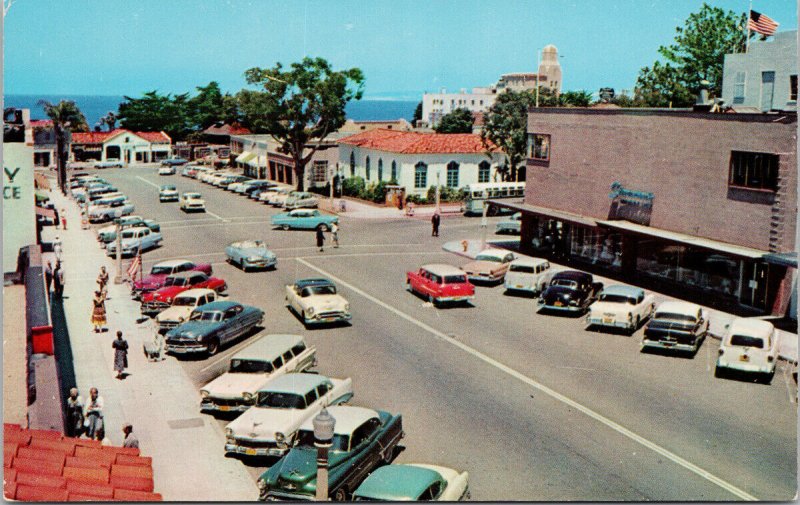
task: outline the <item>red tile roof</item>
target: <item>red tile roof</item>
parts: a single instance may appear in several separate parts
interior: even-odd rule
[[[53,127],[53,121],[48,119],[46,120],[31,120],[30,123],[31,127],[36,128],[49,128]]]
[[[408,154],[447,154],[451,153],[482,154],[487,150],[482,141],[480,135],[472,134],[450,134],[407,132],[384,129],[376,129],[339,139],[339,143],[377,150]],[[491,150],[498,150],[493,145]]]
[[[246,135],[251,133],[250,130],[238,124],[237,122],[233,124],[221,124],[223,125],[216,124],[212,125],[202,132],[209,135]]]
[[[122,133],[130,131],[123,129],[116,129],[109,132],[76,132],[72,133],[72,144],[101,144],[110,138]],[[130,132],[152,143],[171,143],[171,139],[163,132]]]
[[[152,143],[171,143],[171,139],[167,134],[163,132],[133,132],[138,136],[145,139]]]

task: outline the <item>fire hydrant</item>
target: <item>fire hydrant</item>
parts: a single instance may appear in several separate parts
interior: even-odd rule
[[[463,240],[461,243],[462,249],[463,247],[463,252],[467,252],[468,246],[468,242],[467,240]]]

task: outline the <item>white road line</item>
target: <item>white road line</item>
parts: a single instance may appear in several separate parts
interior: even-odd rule
[[[146,179],[139,176],[134,176],[138,179],[158,189],[160,189],[160,186]]]
[[[218,219],[226,223],[229,222],[229,221],[224,218],[210,211],[206,210],[206,213],[217,218]]]
[[[503,364],[473,348],[464,344],[374,297],[358,288],[311,264],[301,258],[297,258],[298,262],[348,288],[367,299],[448,343],[464,351],[532,387],[577,410],[617,432],[681,466],[744,500],[753,501],[759,500],[751,495],[683,458],[652,442],[581,404]]]
[[[191,228],[202,227],[212,227],[228,225],[238,226],[239,225],[264,224],[270,223],[271,221],[266,220],[246,222],[231,222],[227,220],[223,220],[222,222],[201,223],[197,224],[186,224],[178,226],[162,226],[162,230],[174,230]],[[192,223],[192,221],[184,221],[184,223]]]

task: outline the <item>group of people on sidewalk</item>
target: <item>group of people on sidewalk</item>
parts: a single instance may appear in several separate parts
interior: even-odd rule
[[[109,275],[104,265],[99,272],[97,280],[98,288],[95,292],[92,304],[91,322],[94,327],[94,332],[99,333],[107,331],[106,323],[107,325],[105,302],[108,298],[107,291],[107,286],[109,279]],[[116,331],[116,339],[111,343],[115,351],[114,366],[117,380],[124,378],[124,372],[128,365],[127,361],[128,343],[123,337],[122,331]]]
[[[67,399],[67,436],[77,438],[84,436],[90,439],[99,440],[102,445],[111,445],[111,441],[106,435],[103,411],[104,407],[104,401],[96,387],[91,387],[89,401],[85,403],[77,388],[72,388]],[[133,433],[133,426],[129,423],[125,423],[122,428],[124,436],[123,447],[139,447],[139,441]]]
[[[54,269],[51,261],[48,261],[45,271],[45,275],[46,291],[49,299],[52,285],[54,295],[58,298],[63,297],[64,281],[64,271],[60,260],[57,259],[56,264]]]

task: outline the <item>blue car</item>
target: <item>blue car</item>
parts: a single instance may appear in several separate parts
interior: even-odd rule
[[[303,229],[308,230],[321,229],[324,231],[329,231],[334,223],[338,222],[338,217],[333,215],[325,214],[315,209],[297,209],[286,213],[281,213],[273,216],[271,220],[274,227],[278,227],[285,230],[294,229]]]
[[[210,356],[216,354],[220,347],[242,336],[255,327],[262,324],[264,316],[264,311],[258,308],[231,301],[215,301],[196,308],[191,314],[190,320],[169,331],[166,336],[166,348],[167,352],[178,354],[197,353],[205,353]]]
[[[163,166],[178,166],[187,164],[190,161],[182,158],[170,158],[168,159],[164,159],[159,163]]]
[[[226,247],[225,253],[227,261],[240,267],[244,272],[251,268],[275,268],[277,262],[277,258],[275,254],[267,249],[266,245],[260,240],[245,240],[232,243]]]

